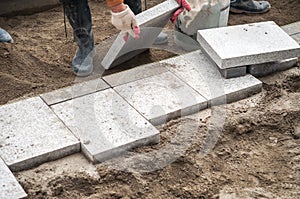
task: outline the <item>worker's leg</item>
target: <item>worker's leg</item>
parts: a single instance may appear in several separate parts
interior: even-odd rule
[[[72,66],[74,71],[76,75],[81,76],[87,76],[92,72],[93,68],[93,56],[94,40],[92,32],[92,23],[90,9],[88,5],[88,0],[60,0],[64,6],[65,12],[73,29],[74,39],[78,46],[78,48],[72,62]]]
[[[127,4],[135,15],[136,15],[142,12],[141,1],[142,0],[124,0],[124,4]]]
[[[270,10],[271,6],[269,2],[267,1],[263,1],[245,0],[231,0],[230,9],[231,12],[236,13],[264,13]]]

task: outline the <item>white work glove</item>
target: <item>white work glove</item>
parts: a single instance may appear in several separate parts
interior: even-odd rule
[[[111,12],[112,16],[111,20],[112,24],[124,34],[124,40],[127,41],[128,39],[128,34],[132,36],[134,38],[139,38],[140,32],[139,26],[138,26],[136,18],[134,14],[128,6],[125,3],[126,9],[120,12]]]

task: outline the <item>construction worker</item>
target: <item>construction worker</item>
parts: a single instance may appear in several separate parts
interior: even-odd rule
[[[88,4],[88,0],[60,0],[61,3],[63,3],[64,11],[68,18],[73,30],[74,39],[78,46],[77,50],[74,57],[72,61],[72,66],[74,73],[78,76],[88,76],[93,70],[93,61],[94,43],[94,39],[92,31],[92,23],[90,9]],[[124,0],[124,4],[122,0],[106,0],[108,6],[111,10],[112,16],[112,24],[118,29],[124,32],[133,36],[133,37],[138,38],[140,33],[139,31],[139,27],[137,23],[135,15],[142,12],[141,5],[141,0]],[[162,43],[168,40],[166,34],[160,34],[156,40],[156,43]],[[182,7],[179,12],[175,12],[177,17],[182,10],[183,12],[183,7],[186,7],[187,4],[185,0],[177,0]]]
[[[260,13],[264,13],[270,10],[271,6],[269,2],[267,1],[263,1],[245,0],[231,0],[230,5],[230,11],[234,13],[255,13],[259,14]]]

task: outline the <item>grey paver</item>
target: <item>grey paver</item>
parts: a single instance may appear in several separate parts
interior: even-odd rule
[[[227,79],[232,78],[239,77],[243,76],[247,74],[247,67],[245,66],[241,66],[239,67],[230,68],[224,69],[219,69],[219,70],[223,77]]]
[[[186,84],[171,73],[169,72],[139,80],[126,84],[115,87],[114,89],[127,101],[146,118],[154,125],[162,124],[168,120],[180,116],[191,114],[207,107],[207,100],[200,95]]]
[[[80,145],[78,139],[71,133],[42,100],[40,97],[35,97],[29,99],[6,105],[0,107],[0,124],[1,128],[0,132],[0,155],[2,158],[12,171],[17,171],[30,168],[39,164],[66,156],[67,155],[80,151]]]
[[[257,77],[260,77],[268,75],[275,72],[286,70],[292,67],[297,65],[298,58],[291,58],[293,59],[289,59],[281,61],[268,63],[253,65],[247,67],[248,72],[253,75]]]
[[[300,21],[293,23],[286,25],[285,25],[281,27],[287,34],[292,35],[300,33]]]
[[[0,157],[0,198],[3,199],[14,199],[23,198],[27,197],[27,195],[21,186],[16,179],[13,174],[6,165]]]
[[[152,64],[141,65],[143,66],[136,67],[132,69],[124,71],[114,74],[103,77],[103,78],[107,83],[113,87],[127,83],[141,79],[155,75],[157,75],[168,71],[164,66],[156,63],[150,63]]]
[[[137,21],[141,28],[140,39],[136,39],[130,38],[126,43],[123,39],[123,35],[119,34],[101,63],[104,68],[108,69],[119,64],[128,60],[152,46],[153,43],[157,36],[162,30],[162,29],[167,23],[169,21],[172,14],[179,6],[177,2],[173,0],[167,0],[162,3],[155,6],[137,15]]]
[[[43,100],[49,105],[51,105],[68,100],[95,92],[109,88],[109,84],[108,86],[102,79],[98,78],[98,79],[91,80],[84,82],[78,83],[71,86],[62,88],[54,91],[43,94],[40,95]]]
[[[291,36],[299,45],[300,43],[300,33],[298,33]],[[298,55],[298,57],[299,57],[299,56]]]
[[[298,57],[300,54],[300,46],[286,33],[277,25],[273,22],[261,22],[259,23],[233,26],[214,29],[199,30],[198,33],[197,39],[200,44],[219,67],[223,69],[240,66],[264,63]]]
[[[161,61],[161,63],[165,63],[167,68],[188,84],[194,89],[207,99],[209,100],[209,105],[214,104],[227,103],[239,100],[249,96],[260,91],[262,87],[262,83],[257,79],[251,75],[247,75],[242,77],[227,79],[223,78],[219,72],[216,65],[209,60],[201,51],[196,51],[187,54],[165,60]]]
[[[145,145],[151,143],[155,143],[159,142],[159,131],[153,126],[135,110],[121,97],[112,89],[108,89],[102,91],[81,97],[52,106],[53,110],[76,135],[80,139],[83,153],[86,155],[89,160],[95,163],[104,161],[118,155],[123,153],[132,148]]]

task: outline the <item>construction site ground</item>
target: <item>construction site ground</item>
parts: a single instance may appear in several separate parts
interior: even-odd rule
[[[106,164],[91,165],[80,153],[52,162],[44,164],[31,170],[14,173],[30,198],[182,198],[299,198],[300,190],[300,68],[299,63],[295,68],[259,79],[263,82],[263,91],[253,97],[221,107],[226,109],[225,122],[216,145],[204,158],[199,153],[203,148],[203,141],[207,135],[211,120],[213,111],[209,109],[196,114],[171,121],[158,127],[161,134],[161,142],[156,145],[134,149],[138,153],[148,153],[154,151],[158,151],[168,145],[176,134],[186,134],[185,140],[191,140],[190,145],[183,154],[180,147],[174,147],[174,154],[180,153],[180,157],[176,160],[163,168],[143,173],[134,173],[110,167]],[[73,74],[70,65],[76,47],[72,40],[71,28],[68,24],[69,38],[65,38],[62,7],[58,7],[48,11],[27,16],[18,16],[10,18],[0,18],[0,26],[10,32],[15,40],[14,45],[0,44],[0,80],[1,90],[0,105],[6,103],[71,85],[76,78]],[[272,7],[270,12],[260,15],[240,15],[230,14],[229,25],[271,20],[281,25],[292,23],[300,20],[300,2],[293,0],[282,1],[276,0],[270,0]],[[89,1],[93,16],[93,26],[96,45],[119,32],[110,23],[110,14],[104,2]],[[171,53],[159,50],[151,50],[128,62],[125,66],[117,68],[105,73],[110,73],[173,56],[175,56]],[[160,0],[147,2],[148,7],[158,4]],[[117,162],[125,161],[125,157],[120,157],[113,160]],[[196,130],[196,134],[190,133],[191,129]],[[173,28],[170,23],[168,27]]]

